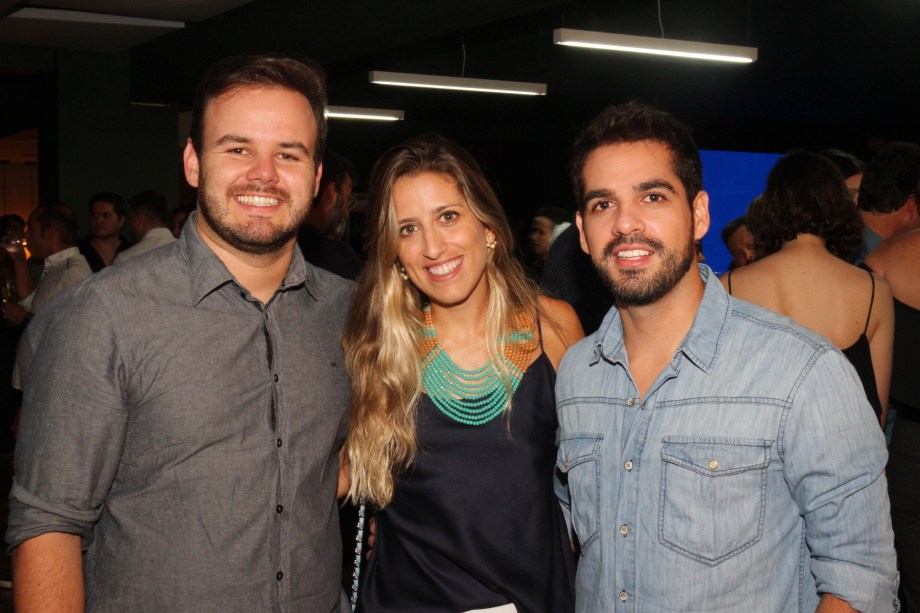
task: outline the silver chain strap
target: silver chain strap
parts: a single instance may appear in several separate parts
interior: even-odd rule
[[[355,552],[352,589],[350,600],[352,612],[354,612],[357,604],[358,592],[360,573],[365,521],[366,503],[365,498],[362,496],[359,503],[358,517],[355,541]]]

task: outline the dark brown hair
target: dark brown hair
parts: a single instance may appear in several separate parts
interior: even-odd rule
[[[325,117],[326,100],[325,83],[325,73],[320,65],[308,59],[297,60],[276,54],[260,55],[240,55],[227,57],[214,64],[207,72],[199,83],[194,96],[190,134],[193,146],[200,157],[204,129],[203,122],[208,104],[214,99],[236,88],[249,87],[279,87],[302,94],[310,104],[317,127],[317,139],[313,153],[314,163],[318,165],[323,158],[327,134],[327,125]]]
[[[766,256],[779,250],[785,242],[795,239],[800,234],[812,234],[824,239],[827,249],[836,256],[849,261],[861,246],[862,221],[850,198],[842,174],[832,162],[820,154],[796,149],[778,161],[769,174],[764,194],[758,206],[751,206],[747,214],[750,221],[758,254]]]
[[[55,228],[58,232],[60,241],[64,244],[70,246],[75,245],[78,237],[78,222],[74,211],[66,203],[55,203],[38,206],[31,214],[31,219],[38,222],[43,235],[49,228]]]
[[[644,141],[654,141],[663,144],[671,151],[673,169],[686,190],[688,202],[692,203],[697,194],[702,188],[702,164],[697,147],[692,138],[689,127],[667,113],[648,105],[633,101],[622,105],[608,107],[590,122],[577,138],[574,144],[570,169],[570,175],[578,210],[584,212],[584,186],[583,171],[587,159],[592,152],[605,145]]]

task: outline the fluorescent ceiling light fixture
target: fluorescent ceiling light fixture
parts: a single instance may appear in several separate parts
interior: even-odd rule
[[[547,95],[547,84],[485,79],[480,79],[379,71],[370,71],[370,82],[378,84],[425,88],[478,92],[525,95]]]
[[[742,63],[750,63],[757,60],[757,48],[661,38],[617,34],[561,28],[553,31],[553,39],[555,44],[604,50],[640,53],[703,60]]]
[[[328,118],[336,118],[385,121],[398,121],[404,119],[404,112],[400,110],[381,109],[357,107],[336,106],[330,105],[326,107],[325,116]]]
[[[114,25],[176,29],[181,29],[185,27],[185,22],[132,17],[116,15],[59,9],[37,8],[28,7],[19,10],[9,15],[10,18],[16,18],[37,20],[106,25]]]

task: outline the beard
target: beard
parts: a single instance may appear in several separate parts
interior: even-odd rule
[[[667,249],[659,240],[634,236],[621,236],[607,245],[601,255],[601,261],[593,262],[605,286],[610,290],[619,306],[644,306],[656,302],[671,291],[690,269],[695,260],[695,240],[692,234],[682,250]],[[609,261],[616,257],[613,253],[616,248],[624,244],[637,245],[644,245],[652,248],[662,259],[661,269],[653,273],[642,270],[627,270],[619,271],[620,278],[614,278],[614,273],[610,271],[616,264]]]
[[[198,209],[202,218],[220,239],[239,251],[254,255],[264,255],[278,252],[295,237],[309,210],[313,198],[309,198],[303,207],[291,201],[290,192],[276,187],[254,184],[229,187],[223,197],[209,192],[206,178],[202,172],[199,182]],[[274,220],[255,217],[244,223],[234,221],[229,208],[229,201],[239,194],[249,194],[272,197],[282,200],[281,206],[287,206],[292,213],[290,221],[283,225],[278,225]]]

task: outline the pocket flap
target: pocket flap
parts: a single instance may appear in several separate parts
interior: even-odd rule
[[[565,473],[575,466],[589,461],[596,460],[600,445],[603,439],[603,435],[585,434],[574,434],[560,440],[556,464],[558,469]]]
[[[750,470],[766,467],[770,461],[770,452],[773,442],[768,440],[744,439],[723,439],[709,438],[687,439],[683,437],[664,437],[661,455],[663,461],[678,465],[703,475],[714,477],[731,475]]]

